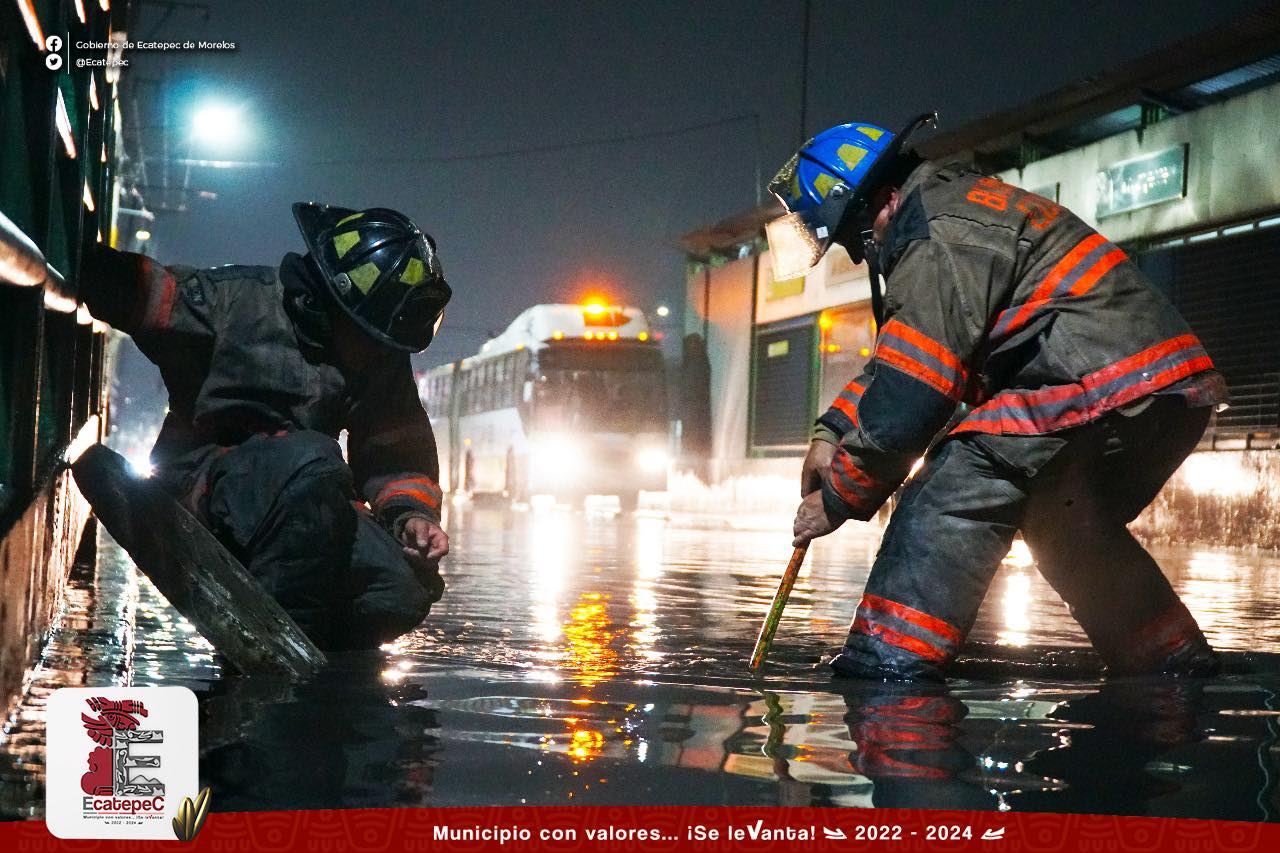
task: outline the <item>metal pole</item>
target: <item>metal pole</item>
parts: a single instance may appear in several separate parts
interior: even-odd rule
[[[809,66],[810,36],[811,0],[805,0],[804,7],[802,41],[802,55],[800,93],[799,128],[799,135],[797,147],[803,146],[807,140],[806,129],[807,125],[808,91],[807,83]]]

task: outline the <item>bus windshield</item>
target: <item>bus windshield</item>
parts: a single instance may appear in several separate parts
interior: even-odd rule
[[[650,346],[642,349],[593,347],[578,351],[544,352],[540,362],[535,389],[535,422],[541,428],[587,432],[665,432],[667,418],[663,366],[660,352]]]

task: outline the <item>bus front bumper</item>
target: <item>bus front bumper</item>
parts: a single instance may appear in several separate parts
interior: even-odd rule
[[[657,436],[647,442],[628,435],[625,440],[608,440],[594,435],[534,440],[529,450],[529,477],[527,488],[528,494],[577,495],[597,494],[608,495],[631,494],[640,491],[666,491],[670,457],[665,446],[665,436]]]

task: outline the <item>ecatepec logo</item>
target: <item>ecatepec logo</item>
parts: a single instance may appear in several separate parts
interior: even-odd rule
[[[184,797],[196,797],[198,781],[198,710],[194,694],[184,687],[154,688],[63,688],[51,695],[47,708],[47,739],[46,822],[51,832],[61,838],[142,839],[173,839],[173,817],[178,816]]]
[[[84,701],[97,716],[91,717],[82,712],[81,716],[87,735],[97,746],[91,749],[88,756],[89,771],[81,778],[81,789],[88,795],[109,795],[112,799],[104,806],[109,812],[118,798],[150,798],[152,803],[163,803],[165,786],[159,779],[145,775],[141,768],[151,768],[153,773],[161,764],[160,755],[133,752],[134,745],[163,743],[163,730],[140,730],[139,717],[149,716],[144,702],[132,699],[116,700],[95,696]]]

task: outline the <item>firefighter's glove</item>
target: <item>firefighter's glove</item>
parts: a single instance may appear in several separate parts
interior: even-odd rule
[[[832,461],[837,450],[837,445],[822,438],[815,437],[812,441],[802,467],[801,482],[801,493],[803,498],[821,490],[823,483],[829,478]]]
[[[805,547],[814,539],[831,533],[843,523],[844,519],[830,517],[825,509],[821,488],[805,496],[799,507],[793,528],[793,547]]]

